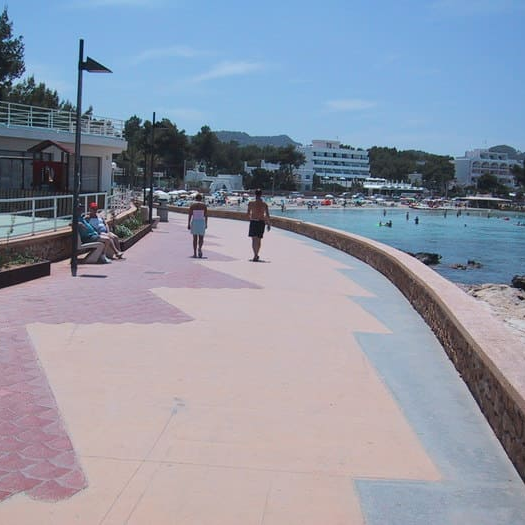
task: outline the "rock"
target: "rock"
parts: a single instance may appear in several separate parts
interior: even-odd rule
[[[420,261],[427,265],[432,265],[439,264],[441,257],[442,256],[436,253],[422,252],[418,252],[416,253],[409,253],[416,258]]]
[[[474,260],[469,260],[468,259],[467,264],[469,267],[480,268],[482,267],[482,265],[481,263]]]
[[[465,265],[457,263],[450,265],[450,267],[454,269],[466,270],[468,268]]]
[[[467,293],[483,303],[493,315],[500,319],[505,325],[510,330],[522,340],[525,348],[525,293],[521,290],[507,285],[487,283],[480,285],[463,285],[459,286]]]
[[[515,275],[512,279],[511,283],[514,288],[519,288],[517,289],[525,290],[525,275]]]

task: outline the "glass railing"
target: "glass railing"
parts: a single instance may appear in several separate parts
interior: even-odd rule
[[[42,232],[56,231],[71,224],[73,195],[49,195],[29,198],[0,199],[0,240],[8,240],[28,236],[32,236]],[[100,210],[104,210],[106,217],[111,218],[124,212],[130,208],[133,198],[133,193],[127,189],[115,189],[110,194],[102,192],[94,193],[83,193],[78,197],[83,209],[87,212],[89,202],[97,202]]]

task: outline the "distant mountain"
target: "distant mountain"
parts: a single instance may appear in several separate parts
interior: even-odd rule
[[[232,141],[238,142],[239,146],[254,145],[261,147],[268,146],[283,147],[291,144],[292,145],[300,146],[300,143],[296,142],[286,135],[270,136],[251,136],[245,132],[227,131],[216,131],[214,132],[221,142],[228,143]]]

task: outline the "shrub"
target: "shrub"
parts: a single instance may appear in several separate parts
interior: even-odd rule
[[[142,217],[140,211],[138,210],[136,212],[121,223],[117,225],[115,225],[114,230],[115,234],[120,238],[126,238],[132,236],[134,232],[141,229],[143,225]]]
[[[7,249],[0,252],[0,269],[8,269],[13,266],[18,266],[27,264],[31,264],[42,261],[42,258],[27,251],[22,253]]]
[[[133,232],[130,228],[123,224],[119,224],[114,227],[114,232],[119,238],[123,239],[132,236]]]

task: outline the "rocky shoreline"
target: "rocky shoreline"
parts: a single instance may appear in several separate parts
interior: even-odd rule
[[[509,330],[511,332],[522,340],[525,348],[525,290],[502,284],[495,284],[489,283],[480,285],[457,285],[462,289],[481,303],[496,317],[500,319]]]

